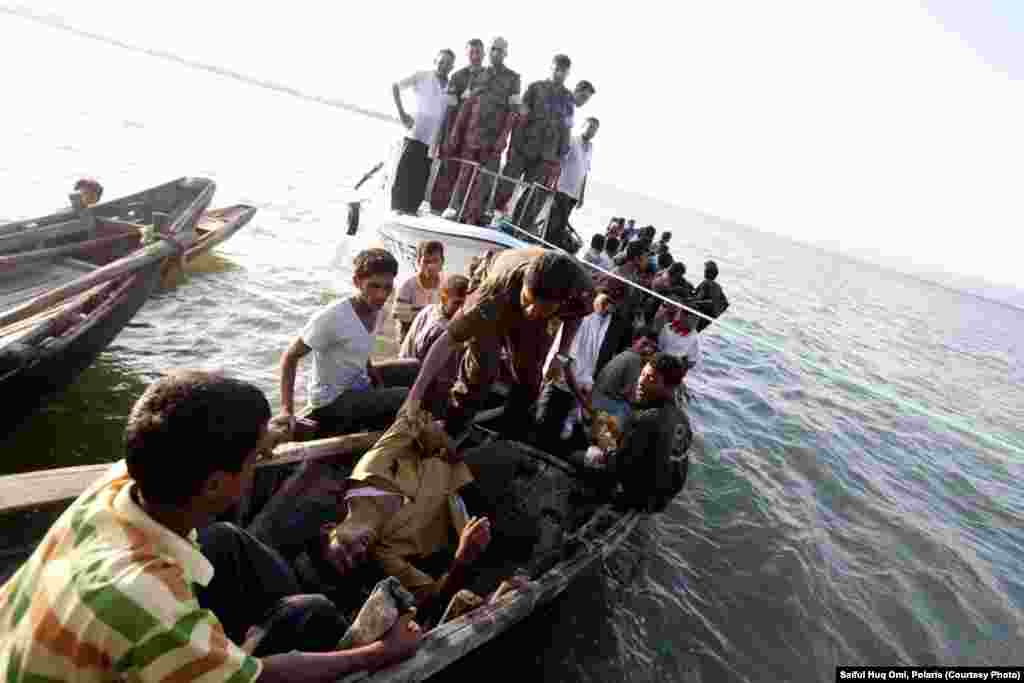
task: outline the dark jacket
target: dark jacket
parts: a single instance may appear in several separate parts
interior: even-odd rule
[[[629,423],[624,442],[617,452],[615,468],[624,489],[624,502],[629,506],[649,512],[662,512],[684,486],[688,469],[688,457],[686,453],[692,442],[693,434],[687,415],[674,402],[672,399],[637,407]]]

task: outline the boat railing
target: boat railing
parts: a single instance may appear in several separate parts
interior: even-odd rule
[[[436,181],[445,162],[460,164],[460,177],[462,167],[470,167],[472,171],[454,220],[458,222],[462,222],[468,202],[472,199],[477,183],[481,181],[481,176],[490,176],[491,180],[487,198],[481,210],[481,215],[489,215],[493,213],[499,185],[507,183],[515,186],[508,204],[509,209],[508,216],[509,221],[514,216],[528,217],[527,209],[533,206],[535,198],[542,198],[540,208],[530,220],[528,225],[517,226],[541,238],[546,237],[546,228],[555,196],[555,191],[539,183],[525,181],[503,175],[499,172],[492,171],[479,162],[460,158],[433,159],[425,195],[428,206]]]

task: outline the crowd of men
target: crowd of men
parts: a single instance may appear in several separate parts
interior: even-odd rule
[[[515,200],[515,183],[500,179],[494,191],[493,211],[486,213],[492,192],[493,176],[474,172],[474,166],[456,160],[471,162],[506,179],[541,184],[554,196],[547,221],[546,238],[562,247],[572,210],[582,205],[593,152],[592,141],[600,125],[596,118],[588,117],[578,135],[572,135],[577,107],[583,107],[596,92],[592,83],[581,79],[570,92],[565,84],[572,65],[569,56],[559,54],[553,58],[550,78],[530,83],[522,93],[520,75],[505,65],[509,42],[499,37],[491,41],[488,66],[483,65],[484,43],[474,38],[465,45],[468,64],[451,74],[456,56],[450,49],[442,50],[436,55],[433,68],[416,73],[393,84],[392,91],[399,117],[407,130],[392,186],[391,209],[415,215],[426,200],[432,211],[451,219],[460,215],[464,223],[484,225],[507,216],[519,225],[532,225],[543,201],[539,196],[529,203]],[[406,112],[401,92],[412,89],[417,104],[415,117]],[[426,197],[433,160],[442,160],[429,193]]]
[[[728,307],[713,261],[705,265],[705,281],[694,289],[667,249],[671,236],[615,220],[584,257],[598,273],[566,254],[533,247],[485,254],[467,273],[444,273],[444,245],[427,241],[418,250],[416,273],[398,287],[393,306],[402,357],[414,360],[414,376],[374,363],[371,356],[398,273],[398,261],[384,249],[365,249],[353,259],[352,293],[315,312],[282,354],[280,368],[281,415],[273,421],[267,397],[253,384],[214,373],[176,370],[150,385],[134,405],[125,430],[124,457],[68,508],[27,561],[0,589],[0,674],[7,680],[143,680],[320,681],[397,662],[416,652],[422,631],[410,612],[369,644],[339,649],[339,641],[352,624],[342,604],[360,570],[369,565],[400,583],[415,601],[417,620],[434,624],[452,617],[458,596],[471,605],[497,600],[534,576],[515,572],[486,597],[466,596],[467,579],[491,540],[491,523],[457,444],[497,381],[511,386],[498,432],[562,455],[581,470],[600,475],[617,505],[662,512],[685,483],[692,432],[686,409],[684,378],[699,365],[700,318],[630,285],[637,284],[717,318]],[[272,445],[272,423],[292,434],[304,418],[320,436],[384,428],[384,434],[340,483],[310,464],[285,483],[246,528],[217,520],[248,492],[257,455]],[[603,406],[623,419],[621,436],[610,445],[583,427]],[[295,411],[294,385],[299,362],[312,356],[305,418]],[[78,189],[97,202],[103,188],[87,178]],[[445,563],[434,568],[423,563],[440,552]]]

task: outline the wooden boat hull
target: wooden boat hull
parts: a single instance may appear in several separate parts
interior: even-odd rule
[[[0,415],[0,429],[12,430],[38,409],[47,398],[62,390],[95,360],[128,323],[147,301],[159,282],[161,263],[156,263],[130,275],[120,286],[121,291],[102,304],[102,310],[98,310],[70,333],[51,339],[49,343],[18,353],[11,360],[17,366],[5,368],[0,378],[0,396],[17,397],[17,401],[9,401]]]
[[[344,681],[406,682],[424,680],[501,634],[559,595],[582,573],[616,551],[635,529],[643,515],[634,511],[621,511],[609,504],[593,503],[593,512],[563,543],[558,561],[551,563],[523,587],[508,592],[496,600],[427,632],[419,650],[412,658],[388,668],[371,673],[361,672],[348,676]],[[73,497],[102,475],[107,466],[87,466],[0,477],[0,517],[6,545],[0,552],[0,582],[10,576]],[[297,463],[306,460],[319,460],[347,470],[362,452],[375,442],[378,434],[363,434],[279,447],[276,458],[257,465],[256,487],[281,482]],[[572,468],[557,458],[514,442],[496,442],[511,445],[533,453],[550,468]],[[336,448],[331,442],[343,444]]]
[[[209,252],[218,245],[226,241],[243,227],[249,223],[257,211],[256,207],[243,204],[239,204],[228,207],[211,210],[204,212],[196,227],[199,237],[196,243],[187,250],[185,256],[186,262],[190,262],[201,255]]]
[[[183,178],[79,212],[71,211],[0,226],[0,391],[9,398],[0,419],[0,428],[13,429],[51,395],[63,389],[104,350],[148,299],[158,283],[162,265],[176,250],[187,249],[195,240],[195,224],[212,199],[216,184],[207,179]],[[143,229],[153,224],[165,238],[145,247],[141,244]]]

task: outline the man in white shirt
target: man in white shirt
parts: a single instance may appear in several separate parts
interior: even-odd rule
[[[659,334],[658,346],[660,350],[681,359],[686,358],[688,362],[688,374],[701,368],[700,335],[697,331],[697,316],[679,307],[674,319],[663,326]]]
[[[400,120],[407,131],[401,156],[396,167],[391,199],[392,209],[400,212],[416,214],[423,200],[430,171],[429,153],[438,141],[448,102],[446,92],[448,77],[454,63],[454,52],[445,48],[438,53],[433,70],[420,71],[407,78],[393,84],[392,93]],[[401,97],[401,90],[413,88],[417,105],[415,118],[405,111]]]
[[[562,247],[570,215],[574,208],[583,206],[586,180],[590,170],[593,151],[592,139],[596,134],[600,124],[596,117],[588,117],[584,123],[584,129],[580,135],[572,137],[568,150],[561,160],[561,171],[553,205],[550,213],[546,235],[547,240]]]
[[[385,387],[379,369],[374,368],[370,356],[374,349],[384,306],[393,289],[399,264],[385,249],[375,248],[362,251],[354,258],[354,293],[328,305],[313,315],[282,356],[280,387],[283,416],[294,418],[294,384],[299,360],[312,352],[313,360],[312,377],[308,383],[310,416],[318,425],[318,437],[355,431],[386,428],[393,420],[408,391],[405,387]]]

